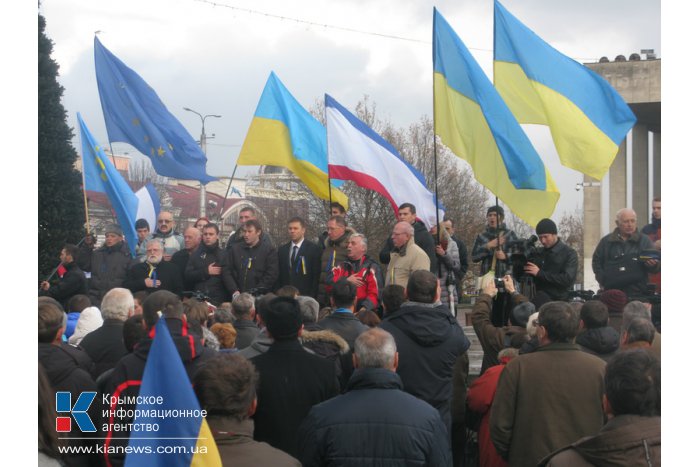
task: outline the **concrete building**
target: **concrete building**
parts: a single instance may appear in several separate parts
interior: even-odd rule
[[[661,196],[661,60],[655,58],[652,51],[648,51],[643,61],[638,53],[630,55],[629,60],[621,55],[611,62],[604,56],[598,63],[584,64],[605,78],[620,94],[636,115],[638,121],[621,145],[608,173],[601,182],[585,175],[583,185],[584,191],[584,290],[595,290],[599,288],[592,271],[592,255],[601,237],[615,229],[615,214],[620,208],[631,207],[637,212],[639,228],[649,222],[651,198]]]

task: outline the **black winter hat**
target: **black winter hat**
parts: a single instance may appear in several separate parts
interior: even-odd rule
[[[492,212],[496,212],[499,217],[504,217],[504,211],[502,207],[500,206],[495,205],[490,207],[487,210],[487,215]]]
[[[527,327],[528,318],[535,312],[535,305],[531,302],[523,302],[514,307],[511,312],[510,321],[513,326]]]
[[[547,218],[540,220],[536,227],[536,231],[537,235],[548,234],[552,234],[556,235],[558,233],[556,224],[550,219]]]

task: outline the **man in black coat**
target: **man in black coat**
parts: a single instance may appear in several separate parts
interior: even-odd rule
[[[385,331],[374,327],[358,337],[352,358],[355,370],[348,384],[347,392],[313,407],[299,429],[299,458],[304,466],[379,465],[401,465],[452,466],[446,429],[437,410],[425,402],[403,391],[401,379],[396,373],[399,357],[393,337]]]
[[[296,287],[301,295],[315,297],[317,293],[321,264],[321,247],[309,240],[305,240],[306,223],[301,217],[293,217],[288,222],[288,233],[290,241],[279,247],[277,251],[278,257],[279,274],[277,284],[277,288],[288,285]]]
[[[66,322],[66,315],[58,302],[50,297],[40,297],[38,307],[38,364],[43,367],[54,392],[71,392],[70,405],[74,404],[83,392],[96,391],[97,387],[91,375],[93,367],[92,362],[86,354],[78,348],[62,343],[62,336],[65,330]],[[66,444],[73,449],[92,449],[94,453],[95,446],[94,442],[84,438],[92,437],[95,433],[83,432],[75,422],[70,426],[70,433],[59,433],[59,435],[69,437]],[[95,454],[69,454],[64,460],[69,467],[99,465],[99,458]],[[93,401],[87,413],[95,428],[99,425],[100,416],[99,405],[98,401]],[[56,414],[61,417],[70,417],[70,413],[60,413]]]
[[[544,218],[536,225],[536,233],[543,247],[524,267],[524,272],[533,277],[537,292],[540,296],[547,294],[538,301],[567,301],[569,292],[575,282],[578,270],[578,257],[576,251],[567,245],[559,238],[556,224],[550,219]]]
[[[78,266],[74,260],[78,254],[78,248],[74,245],[70,244],[66,244],[61,251],[60,258],[61,264],[66,271],[60,277],[58,283],[52,286],[48,281],[42,281],[39,296],[48,296],[53,298],[66,307],[67,301],[74,295],[87,293],[87,281],[84,273]]]
[[[313,405],[328,399],[338,394],[339,388],[333,361],[311,354],[304,349],[299,341],[303,328],[301,315],[298,302],[290,297],[277,297],[271,301],[264,317],[267,331],[273,341],[268,351],[251,359],[260,374],[260,381],[258,393],[258,408],[253,418],[255,422],[254,438],[258,441],[264,441],[294,457],[298,457],[297,442],[297,432],[301,423]]]
[[[451,429],[450,405],[453,388],[452,384],[453,370],[457,358],[467,351],[470,344],[461,327],[445,305],[440,302],[440,290],[438,278],[429,271],[419,270],[412,273],[407,284],[407,302],[403,303],[400,308],[382,321],[380,327],[391,333],[396,342],[398,351],[401,357],[397,371],[403,382],[407,392],[429,403],[439,411],[449,433]]]
[[[435,240],[428,230],[423,222],[417,219],[415,206],[410,203],[404,203],[399,207],[398,214],[398,222],[405,221],[414,227],[414,242],[423,249],[430,259],[430,272],[437,273],[437,261]],[[390,261],[390,253],[394,248],[394,244],[390,235],[380,253],[379,257],[382,264],[388,264]]]
[[[219,230],[217,224],[209,223],[203,227],[202,236],[202,246],[196,253],[190,256],[184,273],[185,282],[191,284],[194,291],[199,291],[204,293],[210,298],[210,302],[217,306],[223,302],[230,301],[234,286],[231,276],[222,274],[227,265],[227,256],[225,251],[219,247]]]
[[[146,290],[150,293],[159,290],[167,290],[181,297],[183,291],[182,280],[178,267],[170,262],[164,260],[164,255],[163,244],[158,240],[153,239],[148,242],[147,247],[147,258],[145,262],[133,265],[129,270],[124,286],[134,293],[142,290]]]
[[[353,349],[355,340],[362,333],[370,328],[362,323],[354,314],[357,302],[355,286],[343,278],[333,284],[331,290],[331,304],[334,310],[331,314],[318,322],[318,327],[333,331],[345,340],[351,349]]]
[[[89,283],[89,295],[93,306],[99,306],[104,295],[107,291],[115,287],[123,287],[132,261],[132,256],[128,246],[124,240],[123,232],[120,226],[116,224],[108,224],[105,229],[105,240],[103,245],[93,252],[91,260],[91,275]]]
[[[269,292],[273,290],[278,278],[278,262],[276,248],[268,241],[262,241],[262,226],[258,220],[252,219],[245,222],[243,226],[243,242],[235,242],[228,252],[227,261],[227,267],[223,268],[222,274],[230,276],[234,284],[232,292],[235,296],[239,292],[249,292],[253,290],[260,292]],[[230,278],[224,278],[226,282]]]
[[[130,291],[124,288],[114,288],[105,294],[100,309],[104,320],[102,326],[86,335],[79,344],[95,363],[95,369],[94,373],[97,377],[106,371],[114,368],[118,361],[128,353],[123,338],[123,329],[125,321],[134,314],[134,300]]]

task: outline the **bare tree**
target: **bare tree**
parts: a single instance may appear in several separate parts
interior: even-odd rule
[[[572,213],[565,212],[559,223],[558,230],[559,237],[568,245],[576,251],[579,259],[578,269],[576,283],[583,283],[583,213],[581,209],[577,209]]]

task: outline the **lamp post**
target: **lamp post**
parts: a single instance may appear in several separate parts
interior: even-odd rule
[[[202,123],[202,126],[200,138],[200,146],[205,156],[206,156],[206,142],[207,138],[205,130],[205,120],[209,117],[217,118],[221,118],[221,115],[208,114],[204,116],[198,112],[187,107],[183,107],[184,110],[197,114],[200,118]],[[206,217],[206,191],[203,183],[200,183],[200,200],[199,207],[200,217]],[[214,134],[210,137],[213,138]]]

